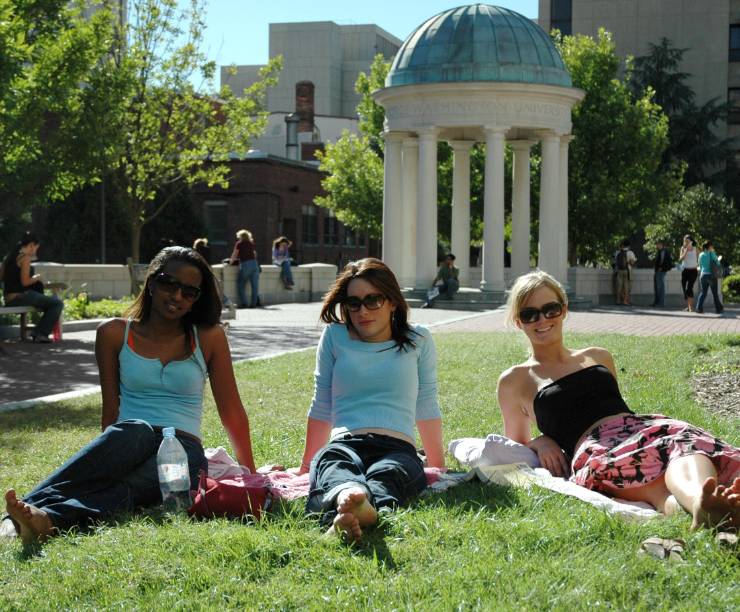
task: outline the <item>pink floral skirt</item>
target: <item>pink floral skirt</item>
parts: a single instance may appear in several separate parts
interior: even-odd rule
[[[665,472],[669,462],[678,457],[694,454],[703,454],[710,458],[717,470],[719,484],[730,485],[740,474],[740,450],[720,440],[704,430],[682,421],[656,414],[616,416],[604,422],[589,432],[574,454],[571,479],[578,484],[594,490],[607,490],[617,488],[631,488],[645,485],[659,478]]]

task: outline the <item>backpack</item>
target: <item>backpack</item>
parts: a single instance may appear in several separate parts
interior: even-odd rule
[[[721,265],[713,259],[712,259],[710,255],[710,267],[711,273],[713,278],[717,279],[721,279],[724,275],[724,271]]]
[[[620,249],[616,256],[616,270],[627,270],[628,268],[627,252],[623,249]]]
[[[267,478],[259,474],[251,475],[246,479],[228,479],[216,480],[208,477],[204,470],[200,470],[199,481],[192,506],[188,510],[189,515],[201,518],[223,517],[238,518],[249,516],[259,519],[263,511],[269,510],[272,499]]]

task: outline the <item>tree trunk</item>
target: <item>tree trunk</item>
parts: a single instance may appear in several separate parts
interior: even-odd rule
[[[140,248],[142,225],[137,216],[132,224],[131,230],[131,258],[133,263],[140,263]]]

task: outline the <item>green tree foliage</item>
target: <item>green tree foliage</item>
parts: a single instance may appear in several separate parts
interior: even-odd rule
[[[661,171],[661,157],[668,143],[668,121],[659,106],[651,100],[650,93],[635,99],[626,84],[618,78],[619,60],[610,34],[601,28],[596,38],[580,35],[576,36],[556,37],[556,42],[576,87],[586,90],[586,97],[573,111],[573,131],[575,138],[570,147],[569,182],[570,262],[605,262],[613,251],[617,239],[631,235],[653,218],[662,200],[670,198],[677,186],[674,171]]]
[[[276,82],[282,60],[273,58],[261,72],[261,78],[238,97],[226,86],[214,97],[215,62],[208,61],[201,49],[204,27],[204,0],[191,0],[185,9],[180,9],[177,0],[130,0],[124,47],[119,50],[122,69],[132,75],[130,93],[123,111],[120,155],[114,165],[112,180],[116,198],[126,211],[131,225],[131,255],[135,262],[139,260],[142,227],[156,218],[188,187],[196,183],[228,187],[229,159],[247,154],[251,139],[260,134],[266,125],[265,96],[267,88]]]
[[[669,145],[664,154],[666,164],[677,161],[686,161],[685,184],[689,186],[702,182],[717,184],[726,183],[729,177],[737,174],[732,146],[733,139],[719,137],[718,133],[727,119],[730,106],[714,98],[700,105],[696,103],[695,92],[686,82],[692,75],[679,71],[684,55],[689,49],[673,47],[669,39],[663,37],[658,44],[650,44],[646,55],[635,58],[628,68],[630,75],[630,87],[638,98],[654,91],[653,101],[660,106],[669,118]]]
[[[698,184],[681,193],[677,199],[661,209],[655,222],[646,227],[647,246],[652,249],[658,240],[664,240],[676,255],[684,235],[692,234],[699,245],[706,240],[711,240],[718,255],[723,255],[728,261],[736,266],[740,263],[740,212],[723,196],[717,194],[704,184]]]
[[[64,0],[0,0],[0,197],[4,201],[0,217],[0,243],[14,241],[20,225],[29,221],[30,210],[33,205],[63,198],[83,185],[96,181],[113,154],[115,135],[118,129],[117,110],[126,90],[126,75],[119,70],[110,51],[116,43],[115,16],[103,7],[84,18],[81,3]]]

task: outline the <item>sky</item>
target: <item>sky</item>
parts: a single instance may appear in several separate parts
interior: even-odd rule
[[[207,27],[203,49],[218,65],[238,65],[265,64],[268,59],[269,23],[313,21],[333,21],[340,25],[375,24],[402,40],[428,18],[447,9],[466,4],[464,0],[442,1],[438,0],[208,0]],[[530,18],[537,18],[538,0],[496,0],[490,3],[516,11]]]

